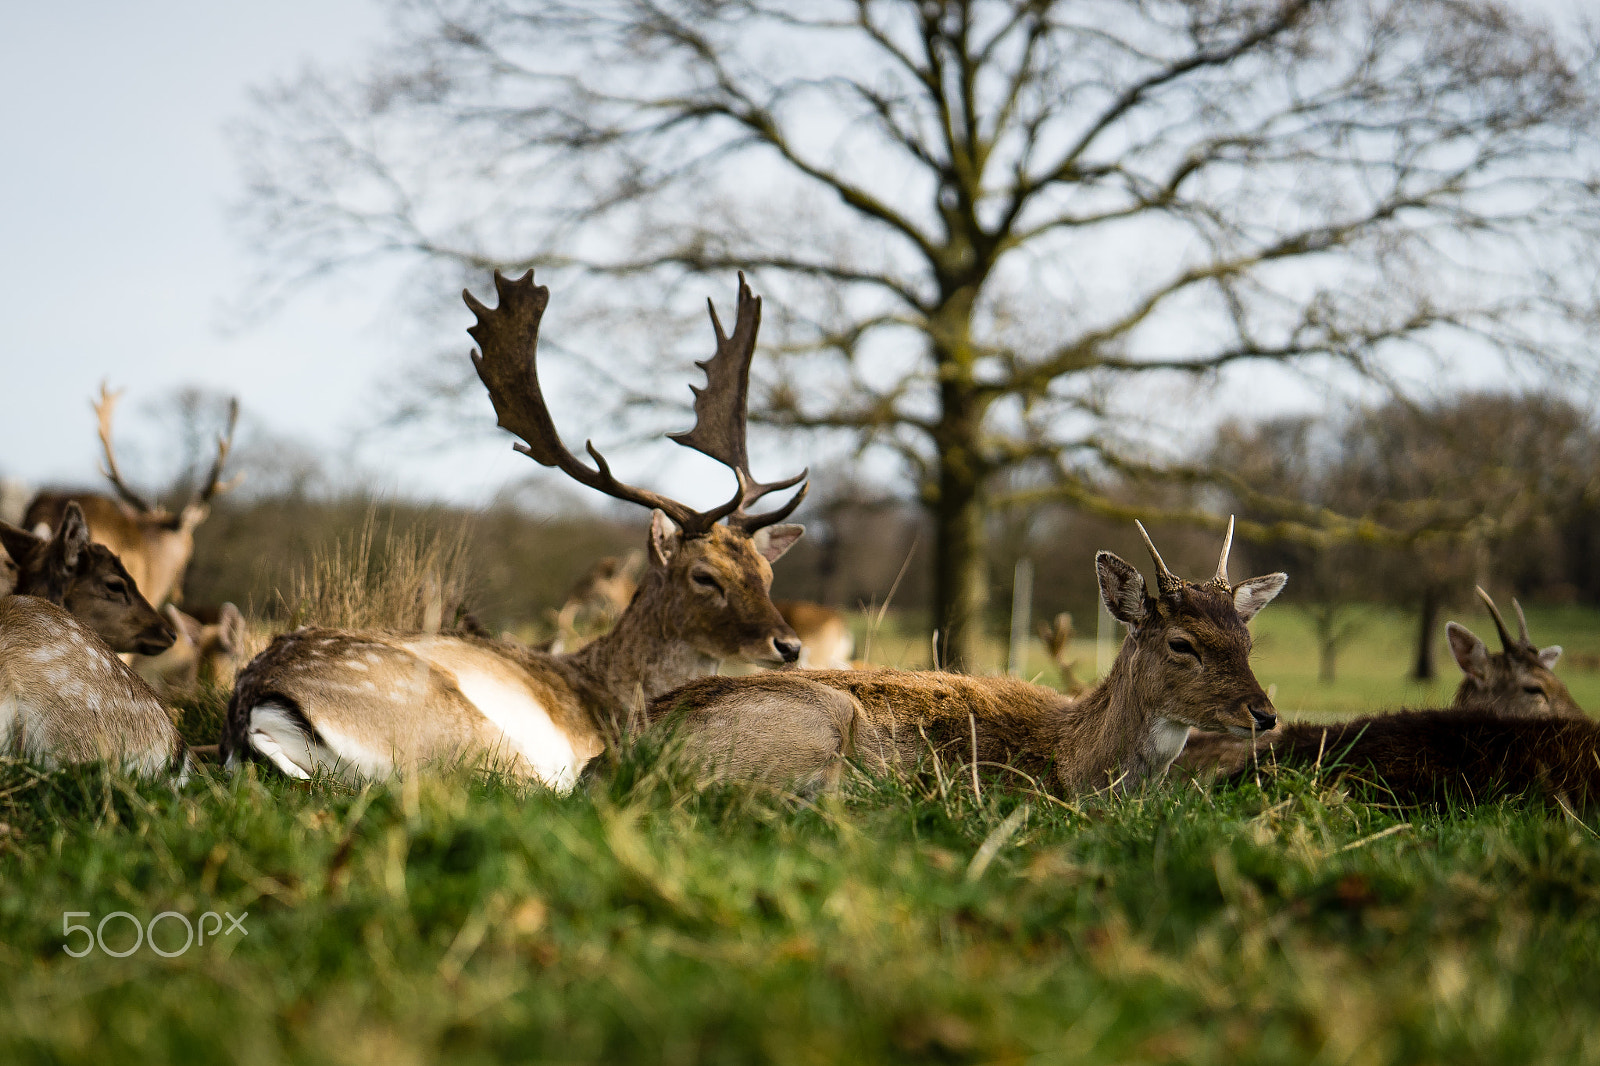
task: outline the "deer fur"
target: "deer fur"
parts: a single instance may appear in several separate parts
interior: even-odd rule
[[[154,775],[172,773],[183,779],[190,770],[187,750],[164,707],[149,688],[91,629],[59,606],[37,597],[14,595],[0,598],[0,751],[52,768],[101,759],[133,772]]]
[[[775,510],[753,515],[748,508],[767,494],[802,482],[806,474],[766,485],[750,475],[745,444],[746,392],[761,304],[740,278],[738,319],[730,337],[712,312],[718,352],[704,364],[708,384],[695,392],[696,427],[671,439],[716,458],[736,474],[737,490],[726,504],[706,512],[616,480],[604,458],[590,445],[591,467],[562,445],[540,391],[535,360],[538,329],[549,291],[533,284],[531,272],[516,281],[495,275],[500,307],[492,310],[465,294],[479,322],[470,330],[483,349],[473,359],[503,426],[522,438],[518,450],[608,495],[653,507],[645,569],[638,590],[610,632],[566,655],[465,635],[303,630],[280,636],[239,674],[219,752],[231,766],[248,757],[264,759],[295,778],[318,770],[373,777],[459,759],[488,759],[511,774],[569,790],[588,761],[642,717],[644,703],[731,657],[775,666],[796,660],[801,644],[770,601],[771,567],[804,532],[799,525],[780,524],[803,497],[804,488]]]
[[[1481,639],[1460,623],[1449,621],[1446,627],[1450,649],[1463,674],[1450,708],[1498,718],[1562,718],[1588,721],[1588,716],[1551,670],[1563,650],[1558,645],[1540,649],[1531,642],[1521,605],[1513,601],[1519,619],[1520,638],[1512,638],[1490,596],[1480,587],[1475,589],[1493,618],[1502,643],[1502,651],[1491,653]],[[1178,764],[1185,770],[1203,776],[1235,773],[1270,749],[1282,761],[1299,757],[1295,754],[1323,747],[1325,739],[1334,735],[1326,725],[1315,723],[1283,723],[1277,730],[1251,742],[1226,737],[1193,735]],[[1388,713],[1396,720],[1385,723],[1384,737],[1401,737],[1407,728],[1428,729],[1434,717],[1419,718],[1412,727],[1405,723],[1420,711],[1401,710]],[[1368,716],[1355,721],[1374,722],[1378,717]]]
[[[650,716],[714,777],[751,777],[803,786],[827,785],[845,758],[856,758],[874,769],[910,770],[930,760],[1008,764],[1070,796],[1101,789],[1127,790],[1163,773],[1183,746],[1190,726],[1248,736],[1273,726],[1276,714],[1249,666],[1249,620],[1282,589],[1286,575],[1274,574],[1231,585],[1226,578],[1226,546],[1216,577],[1200,586],[1176,578],[1149,545],[1158,570],[1158,592],[1151,596],[1139,571],[1110,552],[1097,553],[1096,568],[1104,604],[1129,631],[1107,677],[1079,700],[1011,678],[884,670],[701,678],[653,702]]]
[[[851,669],[855,646],[854,639],[844,615],[835,609],[807,601],[782,600],[774,602],[778,611],[802,641],[798,666],[802,669]]]

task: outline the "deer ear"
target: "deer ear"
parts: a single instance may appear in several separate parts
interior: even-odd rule
[[[784,555],[798,540],[804,532],[804,526],[797,524],[779,524],[757,530],[751,537],[756,550],[770,563],[774,563]]]
[[[683,543],[679,527],[660,508],[652,511],[650,534],[650,554],[652,566],[666,567]]]
[[[76,571],[82,552],[87,548],[90,541],[86,523],[82,510],[75,500],[67,504],[58,527],[49,544],[52,567],[67,575]]]
[[[1552,670],[1564,651],[1561,645],[1553,645],[1539,650],[1538,659],[1541,665],[1548,670]]]
[[[244,647],[245,621],[241,611],[232,602],[225,602],[219,611],[217,647],[230,654],[239,654]]]
[[[23,528],[15,527],[0,520],[0,548],[19,566],[33,558],[38,549],[45,544],[45,539],[37,536]]]
[[[1103,602],[1113,617],[1131,627],[1136,626],[1146,619],[1149,613],[1146,606],[1146,588],[1143,576],[1137,569],[1111,552],[1102,550],[1096,553],[1095,563]]]
[[[1451,620],[1446,626],[1447,638],[1453,657],[1464,674],[1480,682],[1487,680],[1489,668],[1489,654],[1483,641],[1468,629]]]
[[[1250,579],[1241,583],[1234,587],[1234,604],[1240,620],[1245,623],[1249,623],[1257,613],[1274,599],[1282,590],[1288,579],[1286,574],[1280,572]]]

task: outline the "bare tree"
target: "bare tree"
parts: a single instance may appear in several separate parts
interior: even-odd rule
[[[313,73],[262,95],[247,137],[247,221],[281,283],[394,256],[443,274],[536,267],[614,307],[658,307],[689,278],[701,295],[743,267],[772,298],[767,340],[790,358],[763,383],[767,418],[795,427],[836,432],[900,457],[933,519],[935,611],[947,663],[970,662],[986,602],[984,516],[992,505],[1044,496],[1099,507],[1093,475],[1152,419],[1180,429],[1196,412],[1181,383],[1272,363],[1323,376],[1339,366],[1376,378],[1461,348],[1558,362],[1573,357],[1590,306],[1570,264],[1592,249],[1598,202],[1589,148],[1599,110],[1594,61],[1513,5],[1484,0],[840,0],[426,0],[397,7],[395,47],[365,74],[341,79]]]

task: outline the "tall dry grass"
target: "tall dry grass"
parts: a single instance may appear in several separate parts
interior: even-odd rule
[[[287,591],[278,594],[291,628],[303,625],[347,629],[390,629],[427,632],[459,628],[467,614],[467,603],[472,584],[468,562],[468,530],[464,524],[452,530],[395,529],[392,525],[379,531],[375,513],[370,512],[358,531],[313,551],[309,563],[293,572]]]

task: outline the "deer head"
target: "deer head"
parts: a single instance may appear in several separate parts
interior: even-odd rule
[[[1149,595],[1143,575],[1134,567],[1109,551],[1097,552],[1096,565],[1102,597],[1109,612],[1128,627],[1128,637],[1118,657],[1134,699],[1162,719],[1206,730],[1249,736],[1275,727],[1277,714],[1250,667],[1251,637],[1246,624],[1282,590],[1288,576],[1279,572],[1231,585],[1226,572],[1234,524],[1231,518],[1215,576],[1201,585],[1180,579],[1167,568],[1141,523],[1137,525],[1156,567],[1156,595]]]
[[[226,431],[218,436],[216,455],[206,480],[181,508],[173,511],[156,504],[134,491],[120,474],[115,455],[112,428],[115,407],[123,392],[111,392],[103,381],[99,398],[94,404],[105,461],[102,471],[117,492],[127,514],[138,526],[137,543],[115,543],[144,589],[158,602],[164,602],[176,590],[194,550],[193,531],[209,517],[212,499],[236,487],[243,475],[223,482],[222,474],[232,446],[239,410],[237,398],[230,401]]]
[[[17,565],[16,594],[34,596],[56,603],[100,636],[114,651],[156,655],[172,645],[176,635],[144,597],[115,554],[102,545],[91,542],[81,508],[69,502],[54,534],[48,540],[0,522],[0,545]]]
[[[1482,587],[1474,587],[1494,621],[1504,650],[1491,654],[1481,639],[1459,623],[1447,622],[1446,631],[1451,651],[1464,675],[1453,702],[1456,706],[1491,705],[1503,717],[1542,717],[1551,716],[1587,719],[1587,715],[1552,671],[1563,650],[1558,644],[1540,650],[1530,639],[1525,615],[1517,600],[1512,601],[1519,620],[1519,638],[1513,639],[1495,603]]]
[[[807,471],[785,480],[760,484],[751,475],[746,445],[746,412],[750,365],[760,321],[760,303],[740,275],[735,329],[726,335],[713,305],[710,313],[718,347],[709,360],[696,364],[708,373],[705,388],[694,387],[695,427],[670,439],[719,461],[733,472],[738,483],[730,500],[703,512],[665,496],[619,482],[592,441],[585,445],[593,467],[570,453],[561,441],[541,391],[536,362],[538,331],[549,297],[548,288],[534,284],[532,270],[516,280],[494,273],[499,305],[491,310],[466,291],[462,295],[478,321],[469,331],[481,349],[473,353],[474,365],[489,394],[501,426],[521,438],[515,449],[604,494],[653,509],[645,570],[639,594],[660,602],[676,636],[703,656],[771,663],[794,662],[801,643],[770,601],[771,566],[803,533],[801,525],[781,524],[805,496]],[[757,515],[748,509],[767,494],[800,485],[786,504]]]

